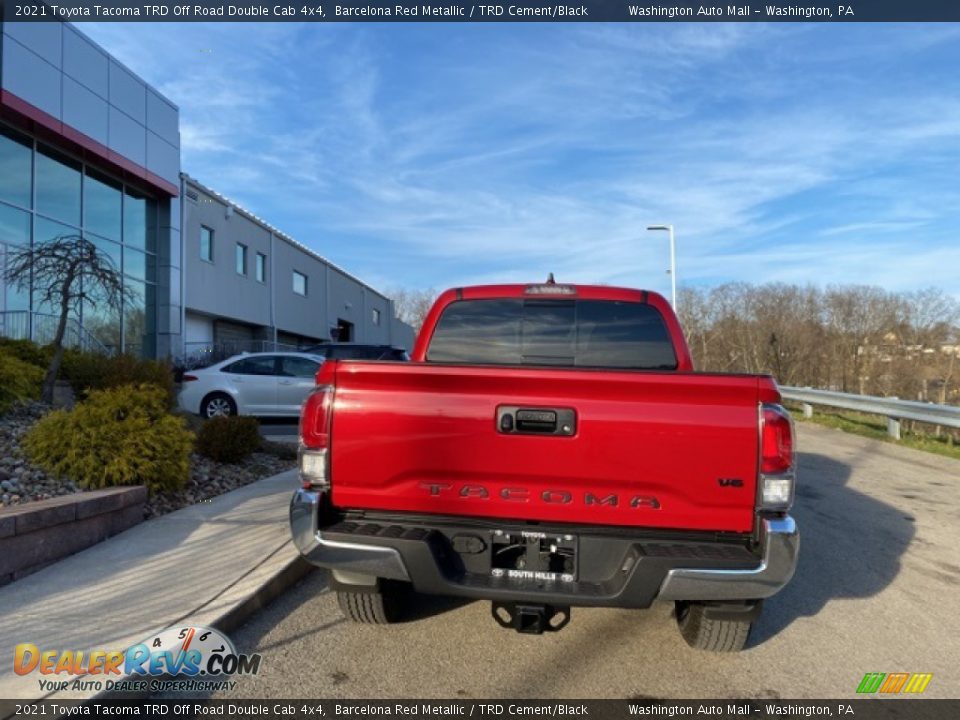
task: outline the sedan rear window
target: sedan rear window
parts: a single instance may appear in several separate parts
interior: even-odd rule
[[[281,356],[281,376],[290,377],[311,378],[315,376],[318,369],[321,363],[305,358],[296,356]]]
[[[483,364],[662,370],[677,369],[677,360],[669,333],[658,309],[643,303],[598,300],[544,299],[493,299],[460,301],[448,305],[439,321],[430,343],[427,360],[433,362]]]

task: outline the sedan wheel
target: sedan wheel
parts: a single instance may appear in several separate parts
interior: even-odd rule
[[[236,407],[234,401],[226,395],[219,394],[211,396],[204,401],[202,413],[205,418],[223,417],[231,416],[236,414]]]

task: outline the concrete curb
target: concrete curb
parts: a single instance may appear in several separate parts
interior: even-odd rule
[[[210,624],[216,629],[228,634],[239,627],[254,614],[271,603],[287,589],[296,584],[316,568],[304,560],[301,555],[290,561],[272,577],[263,582],[257,590]],[[150,697],[152,693],[138,693],[111,691],[105,690],[91,697],[86,703],[102,700],[142,700]],[[155,679],[164,680],[172,680],[173,676],[165,675]],[[0,720],[8,720],[9,716]]]
[[[2,653],[12,652],[15,641],[35,643],[39,648],[83,651],[104,648],[125,648],[162,629],[184,623],[216,628],[227,635],[314,569],[295,551],[288,527],[289,494],[296,483],[293,469],[218,496],[207,503],[194,505],[151,520],[67,558],[0,591],[8,612],[0,618]],[[0,676],[9,697],[30,700],[87,701],[106,698],[136,698],[136,694],[103,689],[89,691],[27,688],[9,667]]]

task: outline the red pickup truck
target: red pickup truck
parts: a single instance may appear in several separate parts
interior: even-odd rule
[[[791,580],[800,540],[789,511],[794,495],[793,425],[770,376],[696,373],[676,316],[663,297],[651,291],[548,283],[471,287],[445,291],[428,314],[409,363],[329,360],[317,373],[317,388],[304,403],[300,424],[300,487],[289,508],[292,536],[304,558],[329,570],[343,612],[354,621],[383,624],[396,618],[407,590],[492,601],[493,618],[501,625],[532,633],[561,629],[570,620],[570,606],[648,607],[656,600],[674,602],[681,636],[693,647],[719,651],[741,650],[763,602]]]

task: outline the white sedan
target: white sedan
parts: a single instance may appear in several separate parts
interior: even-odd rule
[[[234,415],[249,415],[261,417],[298,417],[302,402],[315,386],[315,374],[324,360],[322,356],[309,353],[277,352],[273,353],[243,353],[203,369],[189,371],[184,374],[182,389],[179,394],[179,404],[182,409],[206,418]]]

